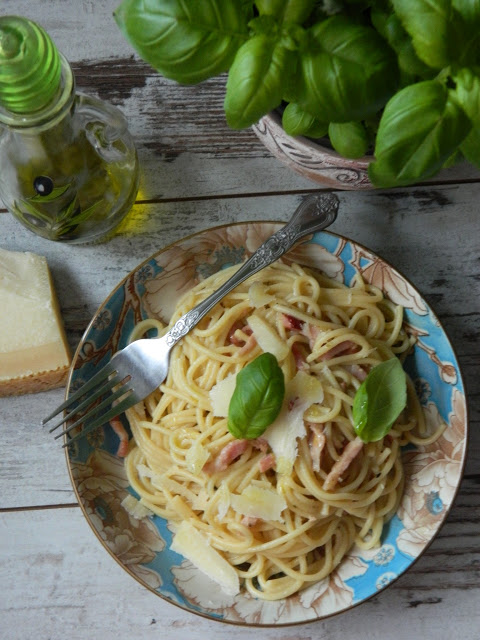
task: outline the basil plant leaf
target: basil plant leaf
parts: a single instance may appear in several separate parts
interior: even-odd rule
[[[413,44],[412,39],[403,27],[400,20],[396,14],[386,10],[381,6],[377,5],[372,8],[371,15],[372,23],[378,31],[388,42],[397,55],[398,65],[401,71],[408,77],[413,78],[418,77],[426,79],[433,76],[435,72],[417,56]]]
[[[278,106],[282,102],[283,87],[287,75],[293,72],[295,65],[295,53],[287,49],[275,39],[265,34],[257,34],[244,43],[237,53],[230,69],[227,82],[224,108],[228,125],[234,129],[241,129],[251,126],[267,113]]]
[[[398,87],[398,69],[395,55],[392,49],[375,30],[343,15],[335,15],[313,26],[308,32],[310,36],[310,45],[302,52],[300,70],[296,90],[297,94],[296,101],[307,111],[321,122],[347,122],[371,117],[382,108]]]
[[[480,167],[480,67],[475,67],[471,68],[463,68],[453,77],[456,85],[455,93],[461,106],[469,117],[473,125],[472,130],[461,144],[460,148],[463,154],[468,161],[478,167]]]
[[[265,430],[277,417],[281,409],[285,393],[284,375],[275,357],[270,353],[263,353],[241,370],[237,375],[235,389],[230,402],[228,414],[228,429],[235,438],[244,439],[254,439],[262,435]]]
[[[316,5],[316,0],[256,0],[255,4],[261,16],[262,15],[272,15],[280,22],[292,22],[302,24],[309,17]]]
[[[427,178],[435,174],[463,141],[471,129],[471,122],[451,90],[436,80],[428,80],[404,87],[388,102],[384,110],[377,133],[375,151],[375,161],[370,164],[368,170],[370,179],[376,187],[385,187],[407,185]]]
[[[181,0],[124,0],[114,13],[115,20],[126,38],[144,60],[166,77],[185,84],[195,84],[220,73],[228,69],[239,47],[249,37],[248,22],[253,16],[252,7],[237,0],[196,0],[192,3]]]
[[[458,52],[462,51],[464,44],[462,29],[464,22],[459,13],[452,8],[452,0],[392,0],[394,11],[411,37],[416,53],[421,60],[434,69],[440,70],[457,59]]]
[[[305,136],[313,138],[319,138],[327,135],[328,125],[317,120],[311,115],[305,111],[297,103],[289,103],[284,110],[282,117],[282,127],[287,134],[293,136]]]
[[[363,157],[367,151],[369,143],[366,129],[361,122],[354,121],[345,123],[330,123],[328,129],[328,134],[332,145],[337,152],[344,157],[353,159]]]
[[[352,412],[355,432],[365,442],[373,442],[382,439],[390,430],[396,420],[405,407],[407,402],[406,375],[398,358],[394,357],[374,367],[360,386],[355,394]]]

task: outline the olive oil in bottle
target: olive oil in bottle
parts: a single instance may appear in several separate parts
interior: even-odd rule
[[[105,239],[130,210],[138,190],[138,161],[135,147],[124,117],[118,109],[98,99],[76,92],[74,75],[68,62],[56,48],[48,34],[38,25],[22,17],[0,16],[0,196],[8,210],[28,229],[48,239],[72,243],[94,242]]]

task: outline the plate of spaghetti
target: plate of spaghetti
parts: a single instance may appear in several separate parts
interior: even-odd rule
[[[345,611],[380,592],[408,569],[429,545],[448,515],[461,480],[466,455],[467,415],[463,381],[453,349],[439,321],[421,295],[396,269],[362,246],[330,232],[320,232],[296,247],[280,260],[243,283],[217,304],[173,350],[167,380],[146,400],[67,447],[67,459],[73,486],[86,518],[103,546],[141,584],[175,605],[211,619],[243,625],[286,625],[321,619]],[[281,224],[257,222],[223,226],[198,233],[158,251],[129,274],[97,311],[75,353],[67,394],[83,384],[119,349],[140,336],[156,337],[216,288]],[[404,382],[402,387],[377,375],[392,363]],[[391,405],[400,405],[393,416]]]

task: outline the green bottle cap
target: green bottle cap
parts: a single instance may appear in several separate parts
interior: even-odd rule
[[[8,111],[19,114],[31,113],[43,109],[54,97],[59,87],[62,68],[60,55],[52,40],[40,26],[25,18],[16,16],[5,16],[0,18],[0,105]]]

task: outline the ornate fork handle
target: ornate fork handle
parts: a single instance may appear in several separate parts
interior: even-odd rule
[[[303,237],[314,232],[324,229],[333,223],[336,218],[339,204],[338,198],[334,194],[310,195],[299,206],[288,223],[264,242],[240,268],[236,271],[234,275],[209,296],[190,311],[183,315],[165,335],[163,339],[169,346],[173,346],[193,328],[209,310],[238,285],[251,276],[273,263],[288,251],[299,240]]]

